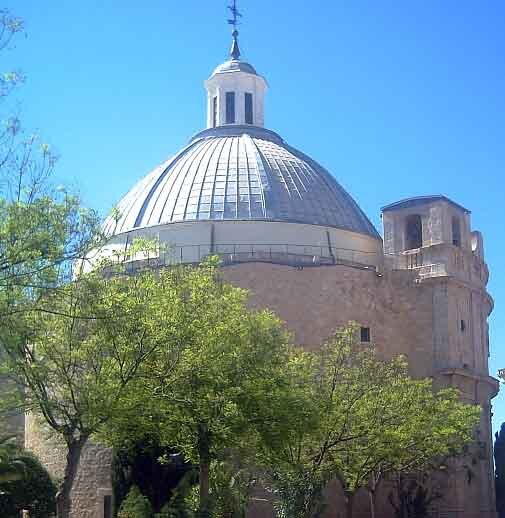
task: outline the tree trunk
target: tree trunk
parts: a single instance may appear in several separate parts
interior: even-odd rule
[[[209,491],[209,481],[210,461],[201,459],[200,462],[199,478],[200,504],[200,511],[203,517],[206,511],[208,511]]]
[[[349,492],[345,492],[346,512],[346,518],[352,518],[353,516],[354,493]]]
[[[404,487],[401,473],[398,473],[397,478],[398,495],[399,505],[399,514],[398,512],[400,518],[407,518],[408,516],[407,500],[408,496],[407,492]]]
[[[210,439],[209,434],[205,426],[199,426],[198,437],[199,461],[199,514],[200,518],[207,518],[210,514],[209,488],[210,470]]]
[[[67,443],[67,451],[66,464],[64,473],[64,477],[60,485],[56,498],[57,518],[69,518],[70,508],[71,503],[70,496],[79,465],[83,447],[87,441],[88,437],[82,437],[79,439],[70,439]]]
[[[375,518],[375,490],[369,490],[368,492],[369,496],[370,508],[370,516],[371,518]]]
[[[370,511],[370,517],[375,518],[376,510],[376,493],[378,485],[381,479],[380,473],[373,473],[370,477],[369,483],[367,489],[369,495]]]

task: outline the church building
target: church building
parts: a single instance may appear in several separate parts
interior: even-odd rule
[[[215,69],[205,83],[207,99],[206,129],[193,136],[186,146],[139,181],[118,203],[119,219],[107,218],[103,227],[112,236],[103,254],[127,246],[137,237],[152,236],[167,245],[156,260],[157,265],[180,263],[196,264],[210,254],[220,255],[224,279],[250,290],[253,305],[273,309],[294,333],[296,342],[315,350],[336,328],[353,320],[359,324],[361,342],[373,342],[384,357],[406,355],[413,376],[434,378],[436,385],[458,387],[464,400],[481,405],[482,415],[475,448],[471,455],[472,478],[468,476],[468,460],[455,462],[444,483],[443,498],[435,502],[432,516],[440,518],[495,518],[491,425],[491,400],[498,392],[498,381],[488,374],[489,347],[488,318],[494,304],[486,289],[488,278],[482,235],[471,227],[471,211],[443,194],[412,193],[416,196],[382,206],[383,237],[353,199],[324,167],[265,126],[265,98],[269,84],[250,63],[242,60],[235,29],[229,58]],[[73,494],[72,518],[109,518],[112,492],[110,450],[91,444],[85,449]],[[38,431],[30,417],[25,418],[25,446],[40,456],[56,477],[61,474],[63,458]],[[250,518],[273,517],[271,503],[260,499],[250,509]],[[338,495],[329,499],[325,517],[344,516]],[[370,516],[367,501],[357,504],[355,517]],[[394,515],[385,498],[379,518],[388,518]]]

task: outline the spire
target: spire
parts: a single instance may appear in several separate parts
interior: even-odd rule
[[[233,60],[238,60],[240,57],[240,51],[238,43],[238,33],[237,27],[239,24],[238,18],[242,18],[242,14],[239,11],[236,4],[236,0],[233,0],[232,4],[228,6],[228,8],[232,14],[232,18],[228,20],[228,24],[233,25],[234,29],[232,33],[233,40],[232,45],[230,52],[230,55]]]
[[[238,60],[240,57],[240,51],[237,38],[238,36],[238,31],[234,30],[232,34],[233,38],[232,46],[230,51],[230,55],[233,60]]]

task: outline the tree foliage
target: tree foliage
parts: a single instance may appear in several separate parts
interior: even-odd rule
[[[118,518],[152,518],[153,514],[149,499],[142,494],[137,486],[132,486],[118,513]]]
[[[322,348],[313,364],[312,379],[306,387],[306,393],[318,417],[316,426],[310,428],[298,426],[290,441],[278,447],[265,449],[264,461],[279,499],[280,515],[304,518],[319,515],[322,491],[330,479],[335,477],[340,481],[347,500],[347,515],[352,516],[353,495],[362,487],[370,491],[372,511],[374,493],[383,476],[394,471],[407,473],[421,469],[441,458],[461,452],[462,448],[471,441],[474,427],[478,421],[479,408],[461,403],[457,391],[449,389],[434,392],[431,380],[413,380],[408,374],[406,362],[400,357],[387,362],[380,359],[372,346],[359,343],[356,339],[356,327],[352,325],[339,331]]]
[[[98,218],[96,213],[83,208],[78,197],[70,194],[64,188],[56,188],[50,181],[57,158],[48,145],[36,135],[26,133],[21,124],[19,116],[6,114],[11,108],[5,100],[12,89],[22,82],[22,73],[10,71],[0,74],[0,99],[2,103],[4,124],[0,129],[0,317],[24,310],[25,306],[41,301],[45,290],[69,279],[72,261],[82,258],[96,238],[98,231]],[[23,30],[23,21],[5,10],[0,10],[0,51],[8,49],[14,37]]]
[[[304,353],[292,347],[280,322],[269,312],[248,311],[246,292],[221,282],[211,263],[204,272],[194,272],[176,283],[183,296],[173,308],[175,329],[181,329],[177,366],[167,369],[161,348],[145,365],[149,373],[127,401],[131,407],[109,422],[106,434],[113,443],[122,444],[142,433],[159,434],[160,440],[181,452],[199,468],[199,516],[214,516],[220,496],[226,494],[226,488],[211,487],[218,473],[213,469],[224,461],[230,466],[237,457],[264,469],[278,501],[278,515],[293,518],[318,516],[323,510],[322,491],[332,478],[339,479],[347,499],[347,513],[351,517],[354,494],[362,487],[368,490],[373,511],[375,492],[384,475],[394,472],[407,473],[427,469],[448,456],[458,454],[472,439],[473,429],[478,420],[479,408],[460,403],[457,391],[449,389],[435,391],[430,380],[410,379],[404,358],[382,361],[372,346],[357,343],[355,325],[341,329],[315,354]],[[132,431],[132,410],[135,414],[135,423]]]
[[[200,516],[209,514],[213,505],[211,483],[213,466],[229,457],[231,450],[245,456],[256,436],[256,428],[269,428],[269,419],[281,419],[284,411],[278,396],[282,392],[287,392],[291,382],[287,375],[292,358],[288,337],[280,321],[269,311],[251,311],[247,306],[247,292],[220,281],[215,262],[210,261],[198,269],[191,268],[171,269],[159,273],[160,282],[168,283],[164,293],[177,298],[171,301],[170,312],[178,356],[174,369],[165,349],[160,348],[145,365],[147,373],[140,386],[135,388],[130,401],[131,409],[126,409],[111,424],[105,435],[113,443],[124,444],[148,430],[153,435],[158,433],[162,442],[182,453],[187,460],[199,467]],[[132,413],[136,415],[132,430]]]
[[[24,131],[19,116],[8,101],[9,93],[25,79],[20,71],[4,71],[0,76],[0,100],[4,122],[0,128],[0,361],[15,351],[21,352],[20,340],[29,334],[28,316],[29,312],[51,310],[47,290],[57,290],[71,278],[73,261],[83,258],[92,243],[97,244],[98,217],[93,211],[85,210],[81,205],[80,200],[63,189],[56,189],[50,181],[57,158],[47,144],[41,141],[38,136]],[[5,9],[0,11],[0,52],[9,49],[12,41],[23,29],[23,21]],[[23,369],[12,371],[15,384],[25,380]]]
[[[120,410],[127,386],[137,380],[138,368],[158,348],[163,346],[167,361],[173,350],[171,339],[171,298],[164,293],[166,285],[158,280],[155,272],[145,272],[135,276],[113,275],[106,277],[100,272],[80,275],[76,280],[45,294],[46,309],[42,312],[40,307],[11,319],[9,326],[0,328],[0,339],[4,345],[7,371],[22,387],[20,404],[25,410],[43,418],[46,425],[61,438],[67,448],[67,461],[59,497],[59,514],[64,517],[68,512],[70,491],[75,477],[82,449],[90,437]]]

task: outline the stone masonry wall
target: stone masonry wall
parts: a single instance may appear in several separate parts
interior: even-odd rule
[[[103,496],[112,494],[111,472],[112,450],[96,444],[88,443],[83,450],[80,465],[71,495],[72,503],[71,518],[103,518]],[[64,444],[55,437],[41,422],[38,418],[32,415],[26,415],[25,447],[35,453],[56,481],[60,480],[63,476],[66,455]]]
[[[338,327],[352,320],[371,328],[371,338],[383,355],[388,358],[402,354],[407,355],[414,376],[431,375],[433,368],[433,338],[432,291],[414,282],[416,273],[409,271],[385,272],[382,276],[371,270],[354,268],[341,265],[298,269],[283,266],[255,263],[227,267],[223,272],[225,279],[251,291],[251,301],[254,306],[268,307],[281,317],[295,334],[295,341],[314,351]]]

